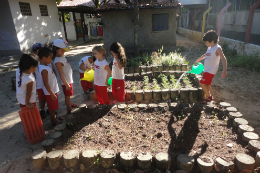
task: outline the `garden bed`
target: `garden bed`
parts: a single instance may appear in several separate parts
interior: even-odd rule
[[[144,152],[148,152],[154,155],[160,152],[169,153],[173,159],[180,154],[189,154],[196,158],[200,156],[208,156],[214,160],[218,157],[221,157],[228,161],[234,161],[235,156],[239,153],[247,153],[255,158],[255,154],[246,149],[247,142],[243,142],[242,137],[236,133],[237,129],[232,126],[232,120],[229,120],[220,108],[216,107],[213,112],[207,114],[203,112],[200,106],[189,107],[186,103],[172,108],[166,105],[155,108],[147,108],[124,109],[120,110],[115,107],[111,109],[107,108],[103,109],[96,108],[92,109],[83,109],[73,114],[73,128],[63,130],[63,136],[55,144],[51,149],[61,149],[66,150],[75,149],[80,151],[92,149],[102,151],[106,149],[114,150],[117,154],[123,151],[132,151],[136,154]],[[193,172],[198,172],[194,170]]]

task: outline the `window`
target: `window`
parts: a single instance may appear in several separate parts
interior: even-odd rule
[[[19,2],[19,4],[22,16],[32,16],[30,5],[29,3]]]
[[[167,13],[163,14],[153,14],[152,17],[152,30],[155,31],[161,31],[168,30],[169,28],[168,24],[169,22],[168,23],[169,19],[168,21],[169,17],[169,14]]]
[[[39,5],[40,9],[41,16],[49,16],[48,13],[47,5]]]

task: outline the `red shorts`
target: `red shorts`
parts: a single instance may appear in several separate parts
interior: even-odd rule
[[[72,96],[73,94],[73,84],[69,84],[69,85],[71,88],[70,92],[68,89],[67,91],[65,85],[62,85],[62,88],[65,96]]]
[[[48,109],[51,110],[58,110],[58,97],[56,92],[55,96],[56,94],[57,100],[54,101],[51,96],[52,95],[46,95],[46,100]]]
[[[206,72],[204,72],[203,75],[202,80],[201,78],[200,83],[207,85],[211,85],[212,84],[212,80],[214,76],[213,74]]]
[[[20,104],[20,108],[26,107],[26,105]],[[32,103],[32,104],[36,106],[36,102]]]
[[[38,100],[41,101],[45,101],[46,100],[46,96],[45,95],[43,89],[37,89],[38,96]]]

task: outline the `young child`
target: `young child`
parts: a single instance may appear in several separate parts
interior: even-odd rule
[[[60,82],[62,86],[63,91],[65,96],[65,103],[67,107],[67,114],[70,114],[72,108],[76,108],[77,106],[76,104],[72,104],[70,98],[73,94],[73,79],[72,75],[73,75],[72,69],[70,65],[64,55],[65,51],[69,51],[66,44],[67,44],[67,42],[61,39],[55,39],[53,43],[53,56],[55,57],[54,62],[55,65],[58,71],[59,76],[58,77]]]
[[[88,71],[90,68],[91,70],[93,62],[97,59],[93,56],[86,56],[82,58],[79,63],[79,67],[80,79],[84,77],[84,73],[87,69]],[[81,80],[81,85],[83,89],[83,90],[87,95],[93,88],[93,82],[89,82],[84,80]]]
[[[26,54],[23,54],[21,58],[19,63],[19,67],[16,72],[16,97],[19,103],[21,108],[26,106],[31,110],[33,110],[35,108],[36,104],[36,83],[35,78],[33,74],[35,71],[38,65],[38,64],[37,60],[30,56]]]
[[[97,60],[95,62],[95,68],[94,79],[95,89],[96,95],[100,105],[107,104],[105,105],[109,105],[109,99],[107,91],[107,87],[108,79],[110,78],[111,74],[111,70],[108,63],[106,58],[106,54],[105,49],[101,46],[95,46],[92,51],[93,51],[93,55],[95,56]]]
[[[43,47],[45,48],[41,48],[38,53],[40,61],[39,69],[40,73],[42,76],[42,84],[43,84],[42,88],[45,95],[45,100],[46,98],[47,105],[51,119],[52,124],[55,125],[59,124],[61,122],[58,120],[62,120],[64,118],[60,117],[56,117],[55,110],[58,110],[58,98],[57,94],[59,91],[59,90],[56,77],[53,71],[48,65],[49,64],[53,61],[52,60],[53,55],[50,49]]]
[[[110,49],[111,53],[114,58],[113,60],[112,73],[112,91],[115,99],[117,99],[112,103],[116,103],[118,99],[119,104],[120,103],[123,103],[125,100],[125,84],[124,67],[126,67],[126,58],[124,49],[120,43],[116,42],[115,42],[111,44]]]
[[[45,106],[46,100],[45,95],[42,88],[42,77],[40,73],[39,68],[38,67],[37,69],[35,72],[36,82],[36,87],[38,95],[39,105],[39,109],[41,118],[44,119],[46,117],[46,113],[49,114],[48,108],[45,113]],[[39,61],[38,64],[38,66],[39,67],[40,63],[40,61],[38,55],[38,51],[45,46],[41,45],[43,44],[37,43],[32,46],[32,53],[35,58]],[[51,64],[47,64],[53,71],[56,76],[57,76],[56,71],[54,67],[53,62],[49,63]]]
[[[195,65],[200,61],[204,59],[204,71],[202,79],[200,81],[200,85],[204,92],[206,97],[205,98],[202,102],[202,103],[206,103],[211,101],[212,100],[211,89],[212,80],[215,74],[217,73],[220,59],[221,59],[223,66],[223,70],[221,75],[224,79],[227,75],[227,61],[225,55],[223,54],[221,46],[217,44],[218,40],[218,36],[215,31],[211,30],[204,35],[203,40],[205,44],[208,48],[207,52],[195,61],[194,64]]]

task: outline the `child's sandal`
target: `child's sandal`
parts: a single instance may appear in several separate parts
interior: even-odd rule
[[[51,120],[53,126],[55,126],[59,124],[61,122],[57,119],[54,120],[56,121],[53,121]]]
[[[59,120],[64,120],[64,118],[59,116],[57,116],[55,117]]]
[[[201,104],[206,104],[206,103],[211,101],[211,97],[205,97],[207,98],[203,100],[202,99]]]

